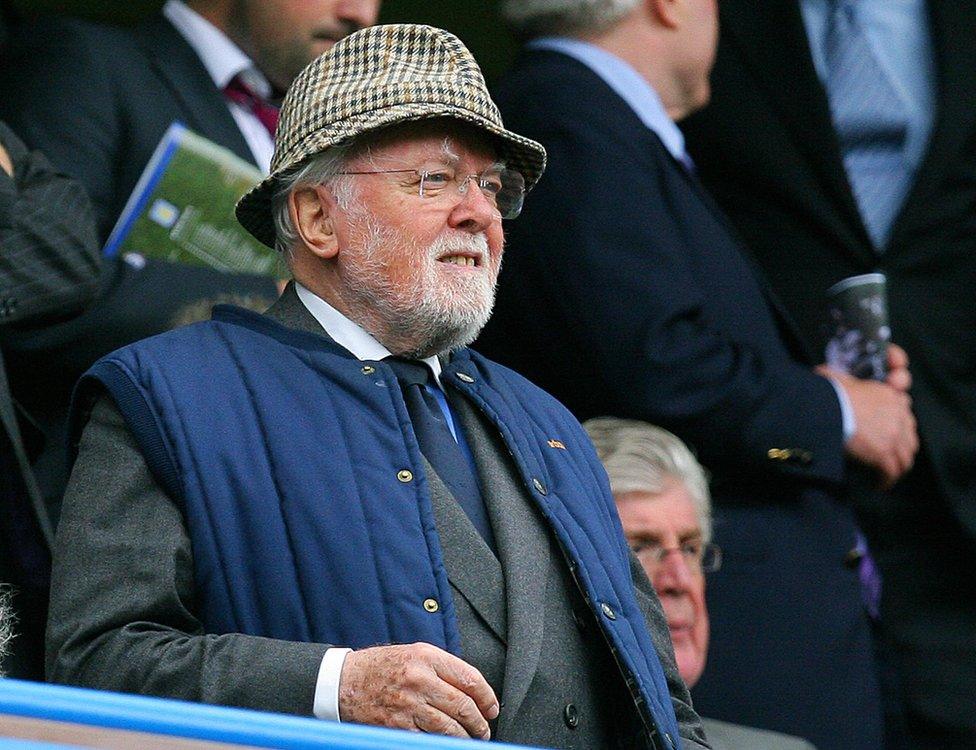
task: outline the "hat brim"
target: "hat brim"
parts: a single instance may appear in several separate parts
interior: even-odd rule
[[[499,152],[499,156],[508,167],[522,173],[526,183],[526,190],[530,190],[542,175],[546,164],[546,153],[542,145],[530,139],[509,131],[479,114],[462,108],[441,103],[412,102],[399,104],[355,115],[330,124],[302,143],[302,153],[284,156],[284,164],[242,197],[237,204],[235,212],[239,223],[263,244],[273,248],[275,244],[275,230],[272,215],[272,202],[280,177],[313,155],[347,142],[351,139],[388,126],[414,121],[446,117],[469,123],[491,136]]]

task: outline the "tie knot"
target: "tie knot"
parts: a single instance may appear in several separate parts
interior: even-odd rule
[[[384,360],[393,370],[399,382],[403,385],[418,385],[425,386],[430,383],[432,375],[430,368],[426,363],[416,360],[412,360],[399,357],[389,357]]]

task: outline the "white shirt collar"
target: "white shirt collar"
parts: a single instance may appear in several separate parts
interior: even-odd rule
[[[685,160],[686,152],[683,134],[667,113],[658,94],[645,78],[624,60],[593,44],[576,39],[561,37],[541,37],[528,43],[527,47],[531,49],[546,49],[563,53],[579,61],[595,73],[623,99],[645,125],[656,134],[673,157],[681,162]]]
[[[360,360],[380,360],[392,356],[391,352],[363,328],[345,316],[325,301],[299,283],[295,282],[296,290],[300,300],[335,342],[346,349]],[[436,381],[440,385],[441,363],[436,355],[423,360],[431,369]]]
[[[219,29],[189,7],[181,0],[168,0],[161,11],[195,51],[218,89],[223,90],[236,75],[243,74],[247,77],[247,81],[261,96],[268,97],[272,94],[272,87],[266,78],[257,68],[249,57]]]

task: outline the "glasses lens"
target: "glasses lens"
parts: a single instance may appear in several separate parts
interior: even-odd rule
[[[706,544],[702,550],[701,568],[705,573],[714,572],[720,569],[722,560],[721,550],[717,545],[711,544]]]
[[[517,171],[506,169],[499,174],[499,178],[501,187],[495,196],[496,205],[503,219],[514,219],[521,213],[525,192],[525,182],[523,176]]]

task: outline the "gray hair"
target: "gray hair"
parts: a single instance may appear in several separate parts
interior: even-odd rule
[[[4,585],[0,585],[0,677],[4,676],[2,665],[3,660],[8,652],[8,645],[13,637],[13,632],[14,616],[10,602],[11,598],[9,588]]]
[[[272,199],[272,213],[275,230],[275,249],[286,257],[290,257],[292,249],[298,240],[298,233],[291,219],[288,202],[289,195],[298,187],[312,185],[325,185],[329,186],[341,208],[346,209],[353,200],[353,186],[352,181],[339,175],[345,167],[352,144],[343,146],[333,147],[312,156],[278,179]]]
[[[571,35],[579,33],[596,33],[611,27],[635,9],[641,0],[503,0],[501,7],[501,16],[522,39],[546,35]]]
[[[610,479],[611,490],[615,495],[631,492],[646,492],[656,494],[663,491],[669,479],[683,482],[694,502],[704,541],[709,542],[712,537],[711,504],[706,473],[688,447],[672,433],[645,422],[609,417],[590,419],[583,425],[593,442]]]

